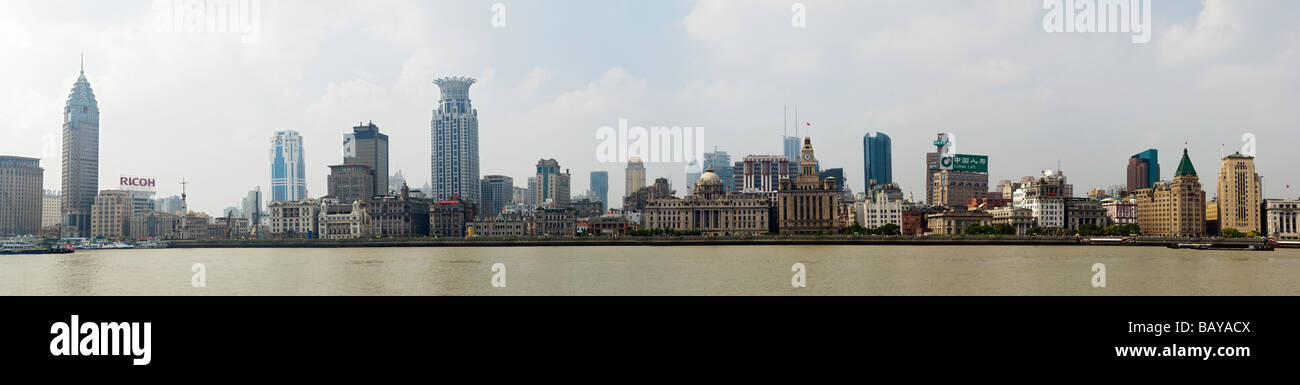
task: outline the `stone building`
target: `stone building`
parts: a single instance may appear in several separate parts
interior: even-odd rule
[[[600,236],[613,236],[624,235],[631,231],[636,230],[640,227],[636,222],[621,215],[613,214],[609,214],[594,218],[589,221],[588,233]]]
[[[533,218],[529,215],[525,215],[514,213],[502,213],[491,217],[478,219],[472,222],[468,226],[467,235],[481,237],[525,237],[530,236],[534,233],[533,226]]]
[[[973,225],[987,226],[991,224],[993,219],[992,215],[986,212],[977,210],[968,210],[963,206],[957,206],[936,214],[930,214],[928,217],[928,225],[930,234],[943,235],[949,235],[964,234],[968,226]]]
[[[582,199],[572,203],[571,206],[577,210],[577,218],[593,218],[602,216],[606,214],[605,205],[603,201],[588,199]]]
[[[333,200],[324,200],[321,205],[318,222],[320,231],[320,238],[327,239],[346,239],[361,238],[370,236],[370,219],[366,209],[366,204],[360,201],[354,201],[348,204]]]
[[[461,200],[463,201],[445,201],[431,202],[429,210],[429,223],[430,235],[437,237],[465,237],[467,233],[467,225],[471,223],[476,215],[476,207],[472,202]]]
[[[1067,198],[1064,200],[1065,210],[1065,222],[1066,228],[1078,230],[1085,225],[1093,225],[1101,228],[1105,228],[1111,224],[1107,215],[1106,209],[1102,206],[1101,202],[1092,199],[1084,198]]]
[[[1014,228],[1016,235],[1026,235],[1029,229],[1036,226],[1036,222],[1032,214],[1032,210],[1025,208],[1021,208],[1009,206],[1005,206],[987,211],[991,217],[990,225],[1006,224]]]
[[[1206,235],[1206,197],[1186,149],[1184,153],[1172,182],[1162,182],[1151,188],[1140,189],[1135,192],[1137,202],[1138,224],[1143,234],[1153,236],[1198,237]]]
[[[91,210],[91,237],[118,238],[128,237],[130,228],[129,220],[134,214],[134,208],[131,195],[128,191],[112,190],[103,190],[96,198]]]
[[[1254,157],[1236,153],[1222,159],[1222,165],[1218,181],[1217,195],[1219,224],[1222,229],[1232,228],[1244,233],[1253,231],[1263,232],[1261,213],[1262,204],[1261,191],[1261,179],[1255,170]]]
[[[390,196],[377,197],[367,203],[367,213],[370,217],[369,222],[370,226],[369,235],[384,237],[397,237],[429,234],[430,205],[427,200],[412,197],[408,186],[404,184],[396,197]]]
[[[810,138],[805,137],[801,154],[798,177],[781,180],[776,194],[779,219],[778,228],[780,233],[807,234],[817,234],[834,233],[838,231],[839,200],[841,196],[839,181],[834,178],[820,179],[816,170],[816,160]]]
[[[859,202],[855,202],[855,223],[865,228],[875,229],[888,224],[898,225],[901,231],[903,224],[904,202],[901,200],[892,200],[888,194],[880,193],[875,194],[863,201]]]
[[[534,234],[538,236],[569,237],[576,236],[577,232],[577,223],[576,210],[571,208],[539,208],[534,213]]]
[[[668,229],[680,231],[699,231],[704,235],[760,235],[770,231],[769,216],[770,202],[761,196],[727,195],[726,185],[713,169],[709,167],[696,183],[694,193],[683,198],[664,198],[656,199],[647,204],[642,217],[646,229]],[[590,226],[602,226],[613,220],[605,220]]]
[[[138,239],[173,239],[179,236],[179,232],[181,220],[180,216],[157,211],[150,211],[152,212],[139,213],[131,217],[129,221],[129,233],[134,237]]]
[[[296,201],[273,201],[267,205],[268,217],[268,225],[267,230],[271,237],[276,238],[303,239],[320,237],[319,216],[322,206],[322,202],[315,199],[307,199]]]
[[[1275,239],[1284,240],[1300,240],[1300,228],[1297,227],[1297,218],[1300,217],[1300,200],[1267,200],[1265,205],[1266,207],[1266,217],[1267,235]]]

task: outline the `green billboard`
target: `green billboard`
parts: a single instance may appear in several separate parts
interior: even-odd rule
[[[952,157],[944,157],[941,165],[943,169],[961,172],[973,172],[988,173],[988,156],[975,155],[958,154]]]

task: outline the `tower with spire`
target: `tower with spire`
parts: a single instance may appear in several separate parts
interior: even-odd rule
[[[85,75],[83,54],[79,76],[75,82],[65,105],[62,129],[62,226],[62,237],[86,237],[90,235],[91,217],[91,207],[98,192],[99,152],[99,110],[93,90]]]
[[[1188,151],[1185,148],[1172,182],[1161,182],[1152,187],[1139,189],[1135,192],[1138,215],[1138,224],[1143,235],[1179,237],[1201,237],[1207,234],[1206,215],[1206,194],[1201,185],[1196,171],[1190,159]]]

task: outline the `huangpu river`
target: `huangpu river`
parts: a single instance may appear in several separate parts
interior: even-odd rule
[[[74,254],[0,256],[0,295],[167,295],[803,295],[1300,295],[1300,250],[1288,249],[1266,252],[1177,250],[1155,247],[1048,246],[772,246],[594,247],[449,247],[445,248],[233,249],[82,250]],[[1095,288],[1098,262],[1105,267],[1105,287]],[[791,281],[804,283],[805,287],[795,288]]]

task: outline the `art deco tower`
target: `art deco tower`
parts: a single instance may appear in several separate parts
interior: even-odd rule
[[[62,197],[63,237],[88,237],[91,229],[91,209],[98,191],[99,151],[99,111],[93,91],[84,73],[84,63],[81,72],[72,89],[65,106],[62,143]]]
[[[427,193],[431,198],[439,200],[466,200],[480,204],[478,133],[477,111],[473,107],[467,91],[477,80],[464,77],[447,77],[434,80],[441,90],[441,98],[438,108],[434,110],[431,125],[431,171],[432,191]]]

